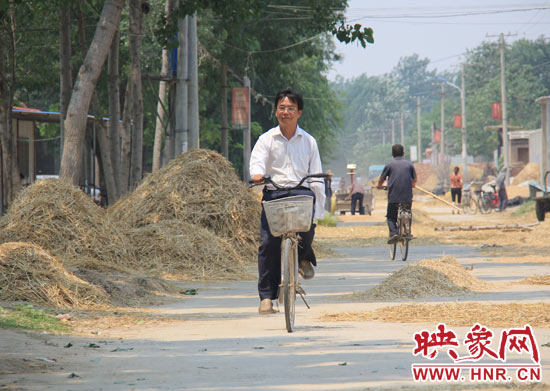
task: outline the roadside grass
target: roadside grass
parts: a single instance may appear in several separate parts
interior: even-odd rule
[[[69,331],[69,327],[57,319],[45,310],[35,308],[31,305],[27,304],[18,304],[10,307],[0,307],[0,328],[18,328],[35,331],[43,331],[55,333],[65,332]]]
[[[535,211],[535,202],[534,200],[530,200],[520,205],[518,209],[512,212],[511,215],[515,217],[524,215],[529,213],[534,215]]]
[[[332,227],[336,227],[338,222],[338,217],[329,213],[325,213],[325,215],[323,219],[317,220],[317,224],[324,226]]]

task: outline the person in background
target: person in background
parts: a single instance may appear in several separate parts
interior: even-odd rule
[[[463,179],[461,174],[459,172],[460,170],[458,166],[455,166],[453,174],[452,173],[450,177],[452,203],[456,206],[457,204],[460,208],[461,203],[461,199],[463,183]],[[454,215],[455,211],[453,208],[452,212]]]
[[[495,185],[498,191],[498,200],[499,206],[498,210],[502,212],[506,209],[508,201],[507,191],[505,183],[507,167],[505,165],[497,177],[495,181]]]
[[[277,93],[275,100],[275,114],[279,125],[263,133],[258,139],[251,153],[249,170],[253,183],[260,183],[267,174],[275,183],[295,185],[305,176],[323,172],[316,139],[298,126],[297,122],[301,115],[304,106],[303,97],[288,88]],[[275,237],[270,233],[265,211],[261,211],[260,244],[258,251],[258,291],[260,300],[259,313],[263,315],[275,313],[272,301],[278,298],[281,279],[281,237]],[[303,182],[301,187],[292,191],[278,190],[269,185],[264,186],[262,200],[267,201],[295,195],[308,195],[314,197],[313,213],[316,219],[323,219],[324,213],[325,195],[322,181]],[[304,279],[314,278],[314,266],[316,266],[316,259],[312,246],[316,225],[312,223],[310,231],[301,233],[298,247],[299,271]]]
[[[406,204],[410,210],[412,204],[413,194],[412,189],[415,187],[417,178],[415,169],[412,163],[404,159],[404,150],[403,146],[399,144],[392,145],[392,155],[395,159],[387,164],[384,168],[378,182],[377,188],[382,189],[384,182],[387,178],[388,199],[387,210],[387,222],[389,230],[389,237],[388,244],[392,244],[396,242],[399,236],[397,227],[398,207],[400,203]]]
[[[351,199],[351,206],[350,210],[352,215],[356,215],[355,214],[357,203],[359,204],[359,214],[362,215],[364,214],[363,197],[364,199],[364,189],[357,179],[352,185],[347,199]]]
[[[331,189],[332,183],[332,178],[333,174],[331,170],[327,170],[327,173],[328,177],[324,179],[325,185],[325,197],[326,195],[325,203],[325,207],[326,211],[331,212],[331,207],[332,187]]]

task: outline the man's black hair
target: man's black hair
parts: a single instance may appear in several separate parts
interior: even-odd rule
[[[395,157],[400,157],[404,156],[404,147],[400,144],[394,144],[392,147],[392,156]]]
[[[276,97],[275,98],[275,106],[277,109],[279,101],[284,99],[285,97],[287,98],[298,106],[298,110],[302,111],[303,109],[304,104],[303,103],[303,99],[300,94],[294,91],[289,88],[287,88],[277,93]]]

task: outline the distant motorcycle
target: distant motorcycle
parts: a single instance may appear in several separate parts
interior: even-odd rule
[[[498,195],[495,184],[490,182],[483,185],[480,189],[475,191],[478,201],[478,208],[481,213],[484,214],[492,212],[494,209],[498,209],[499,200],[498,199]]]

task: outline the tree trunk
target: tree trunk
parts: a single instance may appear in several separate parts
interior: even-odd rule
[[[115,186],[115,195],[109,194],[109,204],[112,204],[120,198],[121,191],[120,178],[121,165],[120,150],[120,120],[121,116],[120,109],[120,90],[119,85],[120,81],[119,74],[119,45],[120,34],[118,30],[113,39],[110,51],[108,63],[109,119],[110,117],[108,139]]]
[[[168,99],[168,108],[169,106],[168,115],[168,124],[166,132],[166,136],[163,154],[163,159],[164,165],[173,159],[174,159],[175,155],[175,115],[176,110],[175,103],[175,87],[173,83],[169,84]]]
[[[161,80],[159,84],[156,125],[155,130],[153,153],[152,172],[155,172],[159,170],[161,166],[161,154],[162,140],[164,131],[165,109],[166,105],[167,81]],[[169,69],[168,49],[163,49],[162,54],[161,77],[168,77]],[[171,13],[172,5],[172,0],[166,0],[165,5],[165,15],[167,19]]]
[[[228,128],[227,105],[227,66],[224,60],[222,60],[220,69],[221,73],[221,86],[222,90],[221,113],[221,151],[223,156],[227,159],[229,159],[228,152]]]
[[[121,162],[120,169],[120,195],[121,197],[127,194],[129,189],[130,166],[131,160],[131,137],[132,131],[129,109],[130,91],[133,87],[131,82],[128,80],[125,93],[123,115],[124,120],[120,127],[121,141],[121,147],[120,158]]]
[[[124,0],[106,0],[96,30],[94,37],[78,75],[73,89],[65,123],[65,140],[60,172],[60,179],[71,184],[78,185],[82,166],[82,152],[87,120],[87,115],[95,86],[108,53],[114,35],[118,27]]]
[[[59,11],[59,39],[60,75],[60,157],[63,153],[63,147],[65,132],[64,125],[71,96],[72,86],[72,76],[71,59],[72,55],[71,40],[71,8],[66,4],[60,4]]]
[[[130,115],[128,119],[131,124],[132,133],[131,164],[129,187],[133,190],[142,179],[143,165],[143,104],[142,89],[141,66],[142,28],[142,20],[143,14],[141,6],[141,0],[130,0],[129,15],[130,22],[129,27],[130,74],[130,79],[129,81],[132,85],[129,96],[129,103]],[[125,116],[125,123],[127,121]]]
[[[114,203],[117,199],[117,192],[114,175],[114,171],[110,154],[109,136],[106,128],[103,122],[101,106],[98,96],[97,91],[94,91],[91,103],[91,111],[94,116],[95,130],[92,140],[93,145],[99,144],[99,149],[98,160],[100,164],[100,170],[107,193],[106,196],[108,203]],[[78,25],[80,45],[82,55],[85,56],[88,49],[86,45],[86,35],[84,25],[84,17],[79,6],[79,12]],[[96,180],[95,172],[92,172],[92,182],[95,187],[100,187]],[[115,33],[113,40],[118,38],[118,34]],[[97,157],[93,155],[93,160]]]
[[[2,166],[1,175],[1,197],[0,214],[3,214],[4,206],[8,206],[15,197],[20,188],[20,180],[18,163],[17,132],[12,125],[12,121],[11,112],[13,104],[13,98],[15,87],[15,23],[13,5],[10,8],[10,20],[5,23],[6,30],[0,32],[0,138],[2,158],[1,161]]]

